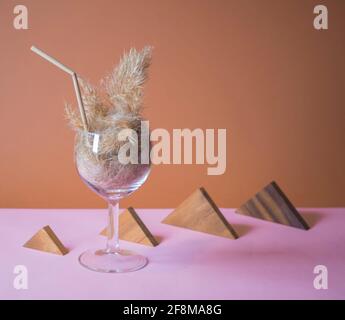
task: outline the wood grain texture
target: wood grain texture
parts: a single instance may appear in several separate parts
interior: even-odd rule
[[[310,229],[308,225],[284,193],[280,188],[277,183],[273,181],[256,194],[239,208],[236,211],[237,213],[261,219],[285,225],[306,230]]]
[[[200,187],[184,201],[170,214],[161,222],[163,223],[192,230],[232,239],[239,238],[233,227],[229,224],[215,203],[204,188]]]
[[[119,239],[127,241],[137,243],[149,246],[156,246],[159,244],[158,240],[154,237],[133,208],[129,206],[124,212],[120,214],[119,219]],[[107,237],[108,227],[102,230],[100,234]]]
[[[23,245],[24,247],[32,249],[51,253],[59,255],[66,255],[68,252],[68,250],[62,243],[50,227],[50,226],[47,225],[41,229],[29,240]]]

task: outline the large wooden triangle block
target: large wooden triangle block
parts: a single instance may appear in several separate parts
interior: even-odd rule
[[[233,239],[239,238],[234,229],[227,221],[215,203],[211,198],[204,188],[199,188],[184,201],[170,214],[161,222],[163,223],[192,230],[228,238]]]
[[[301,229],[308,230],[309,226],[308,225],[284,193],[280,188],[277,183],[273,181],[256,194],[239,208],[235,212],[245,215],[269,221]]]
[[[24,247],[32,249],[51,253],[59,255],[64,255],[68,253],[68,251],[56,235],[51,228],[47,225],[41,229],[29,240],[23,245]]]
[[[119,239],[127,241],[137,243],[150,246],[156,246],[159,244],[156,238],[154,237],[133,208],[129,206],[124,212],[120,214],[119,219]],[[100,234],[107,237],[108,231],[108,227],[102,230]]]

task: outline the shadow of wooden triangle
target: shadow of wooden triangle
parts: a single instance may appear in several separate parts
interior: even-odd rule
[[[307,223],[310,227],[310,228],[314,228],[316,225],[320,223],[320,221],[324,219],[325,217],[325,215],[319,212],[315,212],[308,210],[304,210],[299,214],[301,214],[303,218]]]
[[[232,239],[237,239],[238,235],[234,229],[225,218],[213,200],[204,188],[200,187],[186,199],[171,213],[167,217],[163,219],[162,223],[201,232]]]

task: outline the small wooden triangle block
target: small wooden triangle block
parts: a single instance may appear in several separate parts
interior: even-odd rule
[[[204,188],[201,187],[193,193],[184,201],[170,214],[161,222],[163,223],[192,230],[232,239],[239,238],[236,232],[233,228],[227,221],[219,209]]]
[[[155,237],[151,233],[133,208],[129,206],[124,212],[120,214],[119,219],[119,239],[127,241],[137,243],[149,246],[156,246],[159,244]],[[100,234],[107,237],[108,231],[107,226],[106,228],[102,230]]]
[[[309,226],[290,201],[280,188],[277,183],[273,181],[256,194],[239,208],[236,211],[237,213],[273,222],[297,228],[301,229],[308,230]]]
[[[56,235],[51,228],[47,225],[41,229],[29,240],[23,245],[24,247],[32,249],[51,253],[59,255],[65,255],[69,252],[68,251]]]

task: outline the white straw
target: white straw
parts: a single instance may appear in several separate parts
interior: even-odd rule
[[[39,49],[32,45],[31,50],[40,56],[53,64],[62,70],[66,72],[72,76],[72,78],[76,95],[80,113],[84,128],[87,132],[88,126],[87,119],[83,102],[81,95],[77,74],[72,70],[63,64]]]
[[[87,132],[88,129],[88,126],[87,119],[82,99],[79,85],[77,75],[76,73],[73,73],[72,76],[74,87],[77,98],[79,109],[81,116],[84,128]]]
[[[39,55],[43,58],[50,62],[64,71],[68,73],[72,76],[74,72],[74,71],[64,65],[58,61],[54,58],[50,56],[41,50],[37,48],[34,46],[33,45],[30,49],[34,52]]]

